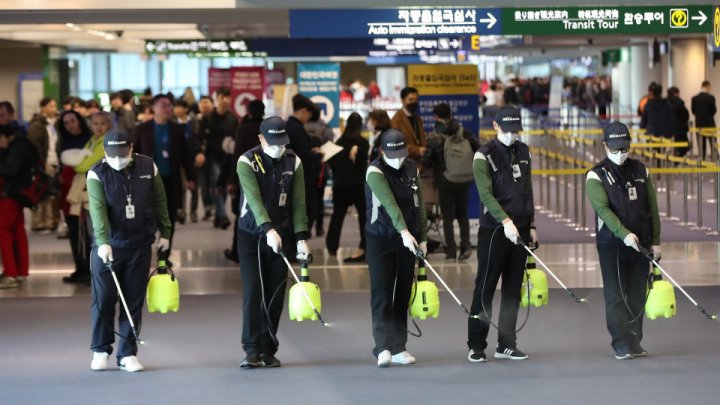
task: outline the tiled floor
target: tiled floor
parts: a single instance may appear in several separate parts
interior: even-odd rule
[[[226,260],[221,252],[230,246],[231,236],[230,230],[224,231],[214,229],[207,223],[179,225],[172,258],[180,281],[182,294],[212,294],[241,292],[240,272],[235,264]],[[27,285],[18,289],[0,290],[0,297],[56,297],[89,295],[89,286],[63,284],[61,278],[71,272],[73,265],[67,240],[58,240],[52,235],[30,234],[31,256],[31,274]],[[661,263],[679,283],[690,286],[720,285],[720,242],[683,242],[663,244],[664,258]],[[569,288],[598,287],[602,285],[596,250],[594,244],[544,244],[536,253]],[[369,281],[366,265],[345,265],[335,257],[328,257],[324,248],[324,238],[313,238],[310,242],[315,258],[310,274],[312,280],[324,291],[369,291]],[[429,260],[452,289],[472,290],[477,264],[475,254],[466,262],[446,261],[443,254],[431,254]],[[355,221],[347,220],[342,246],[353,246],[358,241]],[[338,256],[343,257],[351,254],[352,248],[341,248]],[[560,287],[555,281],[550,280],[550,287]]]

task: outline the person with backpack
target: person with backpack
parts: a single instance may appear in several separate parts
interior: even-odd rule
[[[434,130],[428,137],[427,150],[423,158],[423,164],[434,169],[433,186],[438,190],[440,210],[443,219],[446,259],[451,260],[466,260],[471,256],[468,210],[469,187],[473,179],[473,155],[480,147],[478,141],[472,137],[469,131],[465,130],[459,122],[452,118],[452,112],[450,106],[446,103],[440,103],[435,106],[432,113],[435,120]],[[457,218],[460,230],[460,252],[457,256],[457,247],[454,236],[454,222]]]
[[[24,223],[23,204],[16,196],[22,189],[31,185],[33,168],[39,163],[40,159],[34,147],[25,136],[19,136],[9,127],[0,128],[0,192],[0,236],[0,256],[2,257],[3,275],[0,281],[0,289],[16,288],[26,283],[29,272],[29,245]]]

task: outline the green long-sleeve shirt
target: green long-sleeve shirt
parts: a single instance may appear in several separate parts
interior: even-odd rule
[[[367,172],[366,181],[372,192],[384,208],[391,220],[395,229],[399,232],[409,229],[387,180],[381,171],[372,165]],[[419,242],[427,241],[427,217],[424,205],[422,186],[418,172],[417,190],[419,210],[418,220],[419,224],[420,234]]]
[[[107,212],[107,202],[104,188],[97,174],[90,170],[87,177],[87,187],[89,202],[89,207],[95,240],[97,245],[109,244],[110,238],[110,224]],[[167,207],[167,199],[165,193],[165,189],[161,177],[159,176],[157,167],[153,165],[154,169],[153,182],[152,186],[153,192],[153,206],[158,227],[162,238],[169,239],[171,235],[171,224],[169,218]],[[128,166],[125,170],[129,170],[133,162]]]
[[[612,210],[609,205],[609,199],[601,180],[595,172],[589,171],[586,178],[586,187],[588,198],[597,215],[600,222],[598,228],[605,226],[619,239],[624,240],[631,232],[622,223],[620,219]],[[657,196],[653,181],[648,171],[647,181],[645,182],[649,206],[648,208],[651,215],[652,227],[652,245],[656,246],[660,245],[660,237],[661,227],[657,201]]]
[[[75,172],[79,174],[83,174],[88,172],[95,164],[99,162],[103,159],[105,155],[104,148],[104,141],[105,135],[97,137],[93,136],[87,143],[84,148],[87,149],[92,153],[90,155],[85,157],[78,165],[74,167]]]
[[[269,213],[265,207],[261,192],[254,169],[258,162],[251,162],[249,158],[245,156],[241,156],[237,161],[236,169],[245,201],[241,201],[241,205],[247,203],[255,219],[256,224],[262,228],[265,233],[274,228]],[[293,231],[299,239],[301,234],[308,232],[305,191],[304,171],[302,163],[299,157],[296,157],[293,177],[292,204]]]
[[[493,190],[492,180],[488,171],[488,164],[486,159],[479,157],[479,151],[473,161],[473,172],[476,185],[479,194],[479,198],[484,207],[492,216],[495,220],[501,223],[509,217],[495,197]]]

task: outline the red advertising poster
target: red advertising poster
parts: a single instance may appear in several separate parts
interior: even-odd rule
[[[265,69],[262,67],[234,67],[230,69],[232,109],[237,116],[241,118],[247,114],[247,107],[248,103],[256,99],[262,100],[265,88],[264,85],[264,73]]]
[[[265,91],[267,99],[273,99],[272,86],[278,84],[285,84],[286,79],[284,69],[280,68],[273,69],[269,69],[265,70]]]
[[[223,87],[230,88],[231,82],[230,69],[213,68],[209,68],[208,73],[208,87],[209,95],[214,98],[215,93],[218,89]]]

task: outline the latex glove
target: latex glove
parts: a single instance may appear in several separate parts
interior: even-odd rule
[[[156,245],[156,246],[159,250],[164,252],[168,250],[170,246],[170,244],[169,240],[161,237],[158,241]]]
[[[660,246],[658,245],[656,246],[652,246],[651,249],[653,256],[653,258],[656,262],[660,260],[662,255],[662,251]]]
[[[419,248],[424,257],[428,256],[427,255],[427,241],[424,241],[419,243]]]
[[[266,233],[267,244],[276,254],[280,253],[282,246],[282,241],[280,235],[273,228]]]
[[[103,262],[104,263],[108,263],[108,261],[113,261],[112,249],[110,245],[107,244],[103,244],[98,247],[97,253],[98,257],[100,257]]]
[[[407,248],[415,255],[418,249],[418,244],[416,240],[406,228],[405,230],[401,231],[401,234],[403,245]]]
[[[539,240],[538,235],[536,229],[532,228],[530,230],[530,242],[533,247],[534,248],[536,248],[538,246]]]
[[[634,249],[639,252],[640,251],[639,246],[639,240],[637,236],[633,233],[631,233],[627,235],[623,241],[625,245]]]
[[[297,249],[297,254],[296,256],[297,260],[302,261],[307,260],[310,256],[310,249],[306,241],[304,240],[299,240],[296,245]]]
[[[514,244],[518,244],[519,236],[520,238],[519,232],[512,220],[509,220],[503,223],[505,237],[509,240]]]

